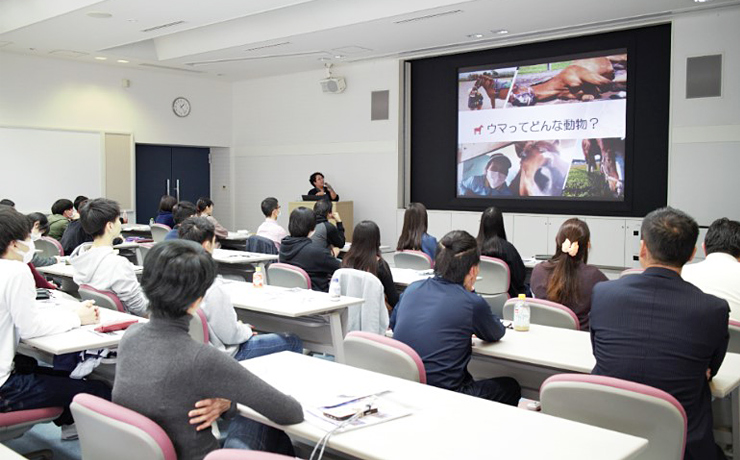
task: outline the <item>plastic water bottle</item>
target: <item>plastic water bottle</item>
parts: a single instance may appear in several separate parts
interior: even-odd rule
[[[528,331],[530,328],[530,310],[529,306],[526,302],[526,298],[525,294],[519,294],[518,299],[515,305],[514,310],[514,330],[519,331]]]
[[[329,290],[330,299],[333,301],[339,301],[341,294],[341,287],[339,277],[336,275],[334,275],[330,283]]]
[[[264,275],[262,272],[262,267],[258,266],[255,271],[253,275],[253,280],[252,280],[254,288],[262,288],[264,285]]]

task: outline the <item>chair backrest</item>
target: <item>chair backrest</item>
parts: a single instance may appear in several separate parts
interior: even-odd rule
[[[267,270],[267,281],[269,285],[285,287],[297,287],[305,289],[311,289],[311,281],[309,275],[302,268],[288,264],[282,263],[272,263]]]
[[[204,312],[198,307],[191,316],[191,320],[189,326],[189,334],[196,342],[208,344],[209,342],[209,333],[207,319]]]
[[[541,385],[540,392],[542,411],[547,414],[644,438],[649,441],[648,448],[636,457],[641,460],[683,460],[687,426],[687,419],[685,411],[679,402],[671,395],[654,387],[611,377],[577,374],[560,374],[549,378]]]
[[[153,241],[156,243],[164,241],[166,235],[171,229],[169,226],[162,224],[155,223],[150,225],[151,232]]]
[[[153,248],[155,243],[141,243],[137,246],[136,251],[137,261],[137,265],[143,266],[144,262],[149,251]]]
[[[96,396],[82,393],[75,396],[70,407],[75,420],[79,436],[82,458],[114,460],[142,459],[151,460],[176,460],[176,452],[170,439],[163,429],[152,420],[138,413],[119,405]]]
[[[49,422],[59,417],[63,413],[63,408],[59,407],[44,408],[4,412],[0,412],[0,441],[4,441],[16,438],[20,436],[25,432],[33,427],[35,424]]]
[[[727,352],[736,353],[740,353],[740,321],[730,319],[728,324],[730,338],[729,341]]]
[[[426,374],[423,362],[417,353],[409,346],[397,340],[381,335],[359,331],[353,331],[348,333],[344,340],[345,358],[345,364],[356,367],[426,384]]]
[[[561,304],[542,299],[531,298],[527,298],[526,301],[530,308],[530,323],[562,328],[569,329],[580,330],[579,320],[573,311],[567,307]],[[503,318],[507,320],[513,320],[513,314],[515,305],[518,299],[513,298],[507,301],[504,305],[503,312]]]
[[[43,236],[34,242],[36,249],[41,251],[40,254],[45,257],[64,256],[64,251],[62,246],[60,242],[53,238]]]
[[[79,286],[79,291],[80,297],[84,300],[94,300],[96,305],[100,307],[122,312],[126,312],[126,311],[121,301],[114,292],[99,290],[87,284],[83,284]]]
[[[486,256],[481,256],[480,261],[480,270],[479,275],[481,279],[476,281],[475,286],[475,291],[480,294],[499,294],[508,292],[510,285],[510,270],[507,264],[502,260],[497,258]]]
[[[269,254],[274,255],[279,253],[273,241],[265,237],[256,235],[251,235],[246,241],[246,251],[265,254]]]
[[[394,253],[394,265],[398,268],[407,268],[419,270],[427,270],[432,268],[433,262],[431,258],[425,253],[421,251],[411,250],[405,250]]]
[[[221,449],[210,452],[203,460],[295,460],[295,457],[291,457],[267,452],[249,450],[237,449]]]
[[[389,317],[385,302],[385,298],[383,285],[377,277],[368,272],[346,268],[336,270],[332,277],[338,277],[341,288],[341,295],[365,299],[363,304],[348,306],[347,331],[364,331],[379,334],[385,334],[389,324]]]
[[[640,274],[645,270],[642,268],[630,268],[625,270],[620,273],[619,278],[630,275],[635,275]]]

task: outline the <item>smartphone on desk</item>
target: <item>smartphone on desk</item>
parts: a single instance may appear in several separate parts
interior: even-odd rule
[[[360,413],[360,417],[376,413],[378,413],[378,408],[365,403],[364,407],[356,405],[344,405],[337,407],[326,409],[322,413],[327,417],[339,421],[345,421]]]

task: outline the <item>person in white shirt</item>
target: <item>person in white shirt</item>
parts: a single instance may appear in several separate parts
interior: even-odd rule
[[[0,412],[5,412],[50,407],[64,407],[64,413],[53,422],[62,427],[62,439],[74,439],[76,435],[69,406],[74,396],[79,393],[89,393],[111,400],[111,391],[103,382],[73,379],[49,373],[50,369],[38,366],[33,358],[16,356],[19,340],[61,333],[79,326],[99,322],[98,308],[90,301],[77,304],[72,308],[61,306],[48,307],[37,304],[34,280],[27,264],[35,253],[35,246],[31,236],[32,220],[8,206],[0,210]]]
[[[210,344],[233,357],[239,361],[282,351],[290,351],[301,353],[303,349],[302,340],[292,333],[274,333],[257,335],[252,330],[250,326],[239,321],[232,303],[230,295],[225,286],[225,282],[221,277],[217,277],[206,293],[200,306],[201,310],[205,313],[209,332],[209,340]],[[181,223],[178,230],[179,239],[192,241],[201,245],[211,255],[216,245],[215,228],[210,221],[203,217],[191,217]]]
[[[688,264],[683,267],[682,274],[683,279],[693,284],[704,292],[727,300],[730,307],[730,319],[740,321],[740,222],[723,218],[715,220],[711,225],[704,240],[703,246],[706,256],[706,260],[692,264]]]
[[[277,249],[280,250],[280,243],[282,239],[288,236],[288,232],[277,223],[277,219],[280,214],[280,206],[277,199],[273,197],[268,197],[262,201],[261,206],[262,211],[266,218],[265,222],[260,225],[255,235],[270,239],[274,242]]]
[[[93,237],[93,243],[84,244],[78,247],[69,258],[74,270],[73,280],[78,285],[87,284],[98,290],[112,291],[120,300],[127,312],[139,316],[147,316],[148,302],[142,290],[135,273],[133,264],[125,258],[118,255],[113,248],[113,240],[121,234],[120,209],[118,203],[112,200],[101,198],[88,201],[80,211],[83,229]]]

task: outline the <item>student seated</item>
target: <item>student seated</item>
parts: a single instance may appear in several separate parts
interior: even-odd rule
[[[77,219],[71,221],[64,232],[60,242],[66,255],[70,254],[80,245],[84,243],[93,241],[92,236],[86,232],[84,230],[79,219],[79,213],[81,208],[88,200],[88,198],[84,196],[78,196],[73,203],[74,205],[75,212],[78,217]]]
[[[80,220],[85,231],[92,235],[94,239],[93,243],[82,244],[69,258],[74,270],[73,280],[77,285],[86,284],[100,290],[112,291],[121,301],[127,312],[140,316],[145,316],[148,302],[142,291],[135,273],[133,264],[123,257],[119,256],[113,248],[113,240],[121,234],[120,209],[117,202],[103,198],[98,198],[89,201],[82,207]]]
[[[48,236],[57,240],[60,241],[68,225],[74,214],[74,210],[73,203],[67,199],[59,199],[52,205],[51,214],[48,219],[50,227]]]
[[[179,224],[188,218],[197,215],[197,209],[195,205],[188,201],[182,201],[173,206],[173,216],[175,225],[172,228],[166,235],[164,239],[167,240],[178,239],[178,228]]]
[[[214,202],[208,197],[200,197],[196,203],[197,215],[206,218],[214,225],[216,237],[220,239],[226,238],[228,235],[228,230],[218,223],[218,222],[213,215]]]
[[[265,216],[265,220],[257,229],[256,235],[272,240],[279,251],[280,248],[281,240],[287,236],[288,236],[288,232],[276,222],[280,214],[280,206],[277,199],[273,197],[268,197],[261,202],[261,210]]]
[[[321,172],[316,172],[310,175],[309,181],[313,187],[312,189],[308,191],[308,195],[324,196],[332,201],[339,201],[339,196],[332,187],[332,186],[324,181],[324,176]]]
[[[420,203],[410,203],[405,212],[404,217],[404,221],[401,234],[398,241],[397,247],[397,251],[410,250],[422,251],[430,257],[434,261],[437,249],[437,239],[427,233],[428,225],[428,217],[426,207]]]
[[[589,313],[591,309],[591,294],[595,284],[609,280],[598,268],[587,264],[590,245],[590,232],[586,223],[576,218],[572,218],[565,221],[561,226],[555,239],[556,247],[555,255],[549,260],[538,264],[533,270],[531,277],[531,283],[532,291],[535,297],[557,302],[571,309],[578,318],[581,330],[589,330]]]
[[[160,200],[158,214],[154,219],[155,223],[166,225],[170,227],[170,228],[174,228],[175,224],[172,212],[177,200],[175,197],[168,195],[163,195]]]
[[[294,265],[306,271],[311,280],[312,289],[317,291],[328,292],[330,277],[335,271],[341,267],[339,260],[334,257],[328,249],[311,240],[308,236],[315,228],[316,222],[313,210],[300,206],[291,213],[289,221],[289,227],[290,235],[282,240],[279,255],[279,262]]]
[[[209,332],[209,338],[210,344],[239,361],[282,351],[290,351],[301,353],[303,349],[302,342],[296,335],[288,333],[255,335],[250,326],[237,320],[237,315],[232,303],[230,295],[226,289],[222,278],[217,277],[206,293],[200,307],[206,316]],[[201,245],[211,255],[216,245],[215,226],[204,217],[192,217],[187,219],[179,225],[179,239],[193,241]]]
[[[397,304],[399,298],[399,294],[394,283],[389,265],[383,258],[380,249],[380,244],[381,240],[379,227],[373,221],[363,221],[355,226],[353,234],[353,242],[349,250],[342,260],[342,267],[355,269],[368,272],[374,275],[380,280],[383,285],[386,303],[392,308]]]
[[[442,238],[435,263],[435,277],[415,282],[406,289],[391,315],[390,324],[395,339],[407,344],[419,354],[425,366],[428,384],[474,396],[511,405],[517,405],[521,395],[519,384],[514,379],[505,377],[474,381],[467,369],[472,353],[471,339],[474,334],[484,341],[491,342],[501,340],[506,330],[499,318],[492,313],[486,301],[474,293],[474,284],[478,276],[480,256],[476,240],[465,231],[452,231]]]
[[[47,217],[42,213],[37,212],[26,215],[33,223],[31,234],[32,241],[38,241],[43,236],[47,236],[49,229],[49,223]],[[55,264],[60,262],[61,258],[57,257],[46,257],[39,253],[35,253],[31,263],[36,267],[42,267]]]
[[[339,249],[343,248],[346,240],[344,227],[341,221],[341,217],[338,212],[332,212],[332,202],[328,200],[321,200],[316,202],[313,210],[316,218],[316,227],[311,239],[324,247],[331,249],[331,247]],[[337,222],[336,226],[329,222],[329,219],[333,219]]]
[[[645,272],[598,284],[594,287],[590,317],[591,337],[596,365],[591,373],[629,380],[658,388],[674,396],[686,411],[688,426],[684,459],[689,460],[724,460],[724,455],[714,441],[710,381],[722,364],[728,344],[728,323],[729,307],[727,301],[705,293],[681,278],[682,266],[693,258],[699,229],[693,218],[676,209],[662,208],[648,214],[642,221],[639,259]]]
[[[76,435],[69,406],[74,396],[79,393],[90,393],[110,400],[110,390],[103,382],[72,379],[48,373],[49,369],[36,366],[35,359],[17,356],[14,363],[19,340],[61,333],[79,326],[98,322],[98,309],[90,302],[82,302],[73,310],[62,308],[41,308],[37,304],[33,277],[26,264],[30,262],[35,250],[35,246],[31,237],[32,224],[29,218],[9,207],[0,208],[0,412],[4,412],[57,406],[64,407],[64,413],[53,422],[62,427],[62,439],[75,439]]]
[[[295,399],[280,392],[251,373],[230,357],[211,346],[194,341],[188,334],[191,315],[198,307],[216,275],[216,264],[201,246],[191,241],[173,240],[156,244],[147,255],[142,278],[143,289],[149,299],[150,322],[134,325],[127,330],[119,345],[115,384],[113,390],[113,402],[149,417],[165,431],[173,443],[179,460],[199,460],[220,446],[209,426],[222,414],[233,416],[236,412],[236,403],[245,404],[281,426],[303,422],[303,410]],[[292,445],[286,435],[280,431],[237,416],[231,423],[225,447],[246,446],[258,450],[271,450],[292,455]]]
[[[706,257],[704,261],[693,264],[688,264],[683,267],[682,274],[683,279],[698,287],[704,292],[727,300],[731,309],[729,318],[740,321],[740,222],[730,220],[725,217],[714,221],[709,228],[703,244]]]
[[[525,283],[526,271],[523,261],[514,245],[507,241],[504,225],[503,215],[499,209],[495,207],[489,207],[482,214],[477,240],[481,255],[501,259],[508,265],[510,274],[510,287],[508,293],[511,298],[516,298],[520,294],[530,295],[529,286]]]

